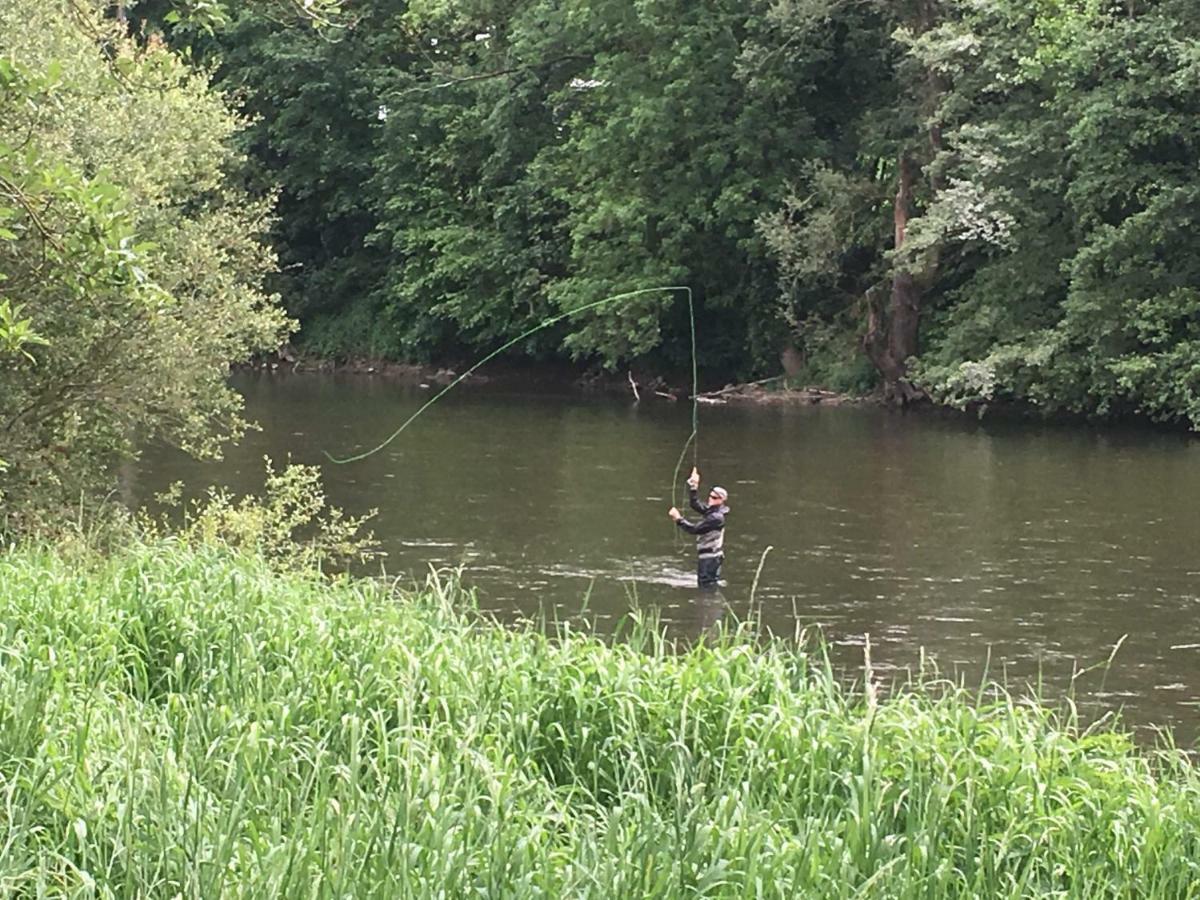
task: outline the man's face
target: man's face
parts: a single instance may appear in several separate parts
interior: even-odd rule
[[[708,496],[708,503],[709,507],[718,507],[722,505],[722,499],[720,495],[713,492]]]

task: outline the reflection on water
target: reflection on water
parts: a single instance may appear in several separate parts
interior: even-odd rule
[[[464,387],[447,396],[386,450],[357,464],[324,467],[331,500],[353,512],[378,507],[375,529],[389,553],[388,568],[421,577],[428,567],[461,567],[484,607],[506,617],[575,614],[587,599],[588,615],[605,628],[636,605],[657,610],[673,633],[693,638],[723,618],[747,615],[750,585],[762,551],[771,546],[754,598],[771,630],[791,635],[797,626],[823,629],[847,666],[857,663],[867,633],[877,669],[913,667],[923,646],[945,672],[976,680],[991,656],[991,673],[1017,685],[1036,678],[1060,695],[1079,670],[1103,662],[1121,636],[1128,636],[1107,673],[1092,671],[1074,680],[1087,709],[1121,708],[1132,725],[1174,725],[1181,740],[1191,741],[1200,720],[1200,586],[1200,443],[1184,436],[1014,425],[896,414],[882,410],[727,406],[701,410],[700,461],[706,484],[720,482],[731,491],[724,592],[713,597],[695,591],[693,550],[664,515],[682,497],[669,482],[690,424],[690,406]],[[380,381],[298,376],[243,380],[250,414],[263,426],[220,464],[201,465],[167,453],[150,453],[130,490],[143,499],[177,478],[195,485],[216,481],[244,490],[262,484],[262,455],[311,463],[377,443],[429,396],[427,391]]]

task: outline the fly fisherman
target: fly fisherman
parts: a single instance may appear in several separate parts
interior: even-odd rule
[[[698,522],[692,522],[686,519],[675,506],[669,510],[669,515],[682,530],[696,536],[698,557],[697,574],[698,586],[703,588],[717,585],[723,560],[723,546],[725,519],[730,510],[725,504],[728,495],[726,489],[719,487],[711,488],[706,506],[700,503],[698,492],[700,474],[694,467],[687,480],[690,507],[704,517]]]

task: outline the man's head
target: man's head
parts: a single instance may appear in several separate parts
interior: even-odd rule
[[[722,487],[713,487],[710,491],[707,504],[711,507],[716,506],[718,507],[724,505],[729,493]]]

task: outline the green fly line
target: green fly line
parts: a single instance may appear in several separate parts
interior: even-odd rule
[[[681,292],[686,293],[691,333],[692,372],[692,429],[681,451],[672,479],[672,500],[676,499],[678,479],[689,447],[693,449],[693,465],[698,464],[698,376],[694,309],[692,288],[684,286],[664,286],[636,290],[615,295],[578,307],[545,320],[514,338],[477,362],[422,405],[380,444],[353,456],[337,458],[325,451],[325,456],[334,464],[341,465],[361,461],[385,449],[425,412],[478,369],[507,350],[538,332],[574,315],[612,303],[652,293]]]

